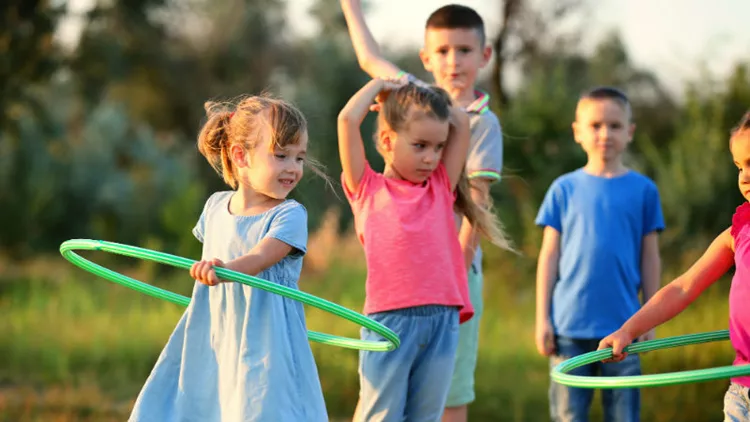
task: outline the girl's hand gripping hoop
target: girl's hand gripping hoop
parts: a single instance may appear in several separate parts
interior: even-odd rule
[[[740,365],[658,374],[653,374],[636,376],[606,377],[579,376],[569,374],[573,369],[613,357],[612,349],[608,348],[580,355],[567,360],[553,368],[550,375],[553,381],[566,386],[582,388],[637,388],[665,386],[708,381],[750,375],[750,365]],[[632,353],[641,353],[656,350],[730,339],[728,329],[710,332],[679,336],[662,339],[652,340],[632,344],[625,348],[623,352]]]
[[[308,331],[308,339],[319,343],[353,349],[373,351],[390,351],[399,347],[400,339],[394,332],[381,324],[356,312],[336,304],[301,291],[267,281],[259,278],[222,268],[215,268],[216,274],[222,279],[241,283],[292,299],[328,312],[365,327],[382,336],[386,341],[370,341],[341,337],[312,331]],[[144,283],[111,270],[83,258],[74,252],[78,250],[96,250],[159,263],[188,270],[196,261],[169,254],[112,242],[84,239],[73,239],[61,243],[60,250],[62,256],[75,265],[98,276],[154,297],[184,306],[189,304],[190,298]]]

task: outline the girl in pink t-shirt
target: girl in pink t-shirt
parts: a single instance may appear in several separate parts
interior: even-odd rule
[[[360,357],[360,411],[358,419],[367,421],[440,420],[448,393],[458,338],[458,324],[472,318],[473,308],[468,297],[467,274],[459,243],[454,209],[465,215],[480,232],[500,244],[506,243],[493,214],[488,210],[480,208],[471,201],[463,169],[466,161],[470,135],[468,115],[459,108],[452,107],[448,94],[439,89],[415,84],[402,79],[373,79],[355,94],[339,114],[338,127],[343,186],[353,211],[357,235],[364,246],[367,268],[365,314],[394,330],[401,338],[401,346],[393,352],[361,352]],[[385,160],[383,173],[375,172],[367,162],[359,126],[376,99],[379,112],[376,148]],[[361,333],[362,339],[375,340],[378,335],[364,328]]]
[[[732,225],[718,236],[699,260],[685,273],[664,287],[617,331],[600,342],[599,349],[613,347],[614,361],[621,361],[627,354],[622,350],[636,338],[679,314],[705,290],[722,276],[734,265],[736,269],[729,295],[729,329],[731,342],[736,351],[735,365],[750,364],[750,278],[750,203],[746,202],[738,207],[732,219]],[[739,189],[746,200],[750,201],[750,112],[747,112],[730,137],[730,150],[739,173],[738,178]],[[750,377],[739,377],[732,379],[724,401],[725,421],[750,421],[750,402],[748,396]]]

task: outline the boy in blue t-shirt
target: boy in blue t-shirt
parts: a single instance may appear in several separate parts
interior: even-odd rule
[[[576,119],[572,126],[575,138],[587,154],[588,160],[584,167],[555,179],[547,192],[536,219],[536,224],[545,228],[537,268],[537,303],[535,339],[539,353],[550,358],[551,367],[574,356],[596,350],[600,339],[615,331],[640,308],[639,291],[643,293],[644,304],[659,289],[661,269],[657,234],[664,229],[664,224],[657,187],[650,179],[624,166],[622,156],[633,135],[635,126],[631,121],[631,108],[627,96],[615,88],[601,86],[580,97],[576,111]],[[553,421],[587,421],[593,393],[591,389],[571,388],[552,382],[549,390],[550,412]],[[603,390],[602,399],[606,421],[638,421],[640,417],[640,395],[637,389]],[[639,375],[641,371],[639,357],[632,353],[623,362],[590,365],[574,370],[573,374],[613,376]],[[653,331],[641,337],[641,341],[653,338]]]

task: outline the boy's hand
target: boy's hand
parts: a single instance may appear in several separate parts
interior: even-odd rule
[[[613,353],[613,357],[602,361],[606,363],[613,362],[619,362],[626,358],[628,354],[623,352],[624,348],[632,343],[632,336],[622,330],[618,330],[600,341],[597,351],[611,347]]]
[[[225,266],[223,262],[217,258],[207,260],[202,260],[193,264],[190,270],[191,277],[205,285],[210,286],[214,286],[220,283],[221,281],[217,276],[214,269],[214,266],[219,267],[223,267]]]
[[[555,353],[554,334],[553,328],[551,322],[548,320],[541,323],[537,321],[535,333],[535,341],[538,352],[543,356],[549,356]]]

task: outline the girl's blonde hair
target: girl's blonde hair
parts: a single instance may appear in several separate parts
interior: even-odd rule
[[[271,136],[270,149],[278,148],[284,150],[289,146],[298,144],[303,135],[307,130],[307,122],[303,114],[294,106],[280,99],[274,98],[267,94],[256,96],[248,96],[240,99],[235,108],[230,104],[208,101],[204,105],[207,115],[207,121],[200,131],[197,143],[200,152],[228,185],[235,189],[239,186],[230,155],[230,148],[237,143],[250,152],[262,142],[264,136]],[[330,183],[329,179],[322,170],[323,166],[312,158],[307,157],[304,162],[315,173]]]
[[[750,110],[745,113],[745,114],[740,121],[737,126],[732,129],[730,137],[730,147],[734,140],[742,136],[750,136]]]
[[[444,90],[435,86],[428,87],[409,82],[404,86],[387,94],[384,98],[380,98],[381,108],[378,118],[377,132],[380,133],[384,130],[400,131],[407,128],[411,120],[427,117],[443,122],[449,120],[452,102],[448,93]],[[461,173],[456,189],[456,200],[454,204],[455,211],[464,216],[479,233],[487,238],[494,244],[504,249],[513,250],[511,243],[506,235],[502,225],[493,211],[492,207],[480,207],[471,197],[469,181],[464,168]],[[376,141],[376,148],[382,153],[380,142]]]

